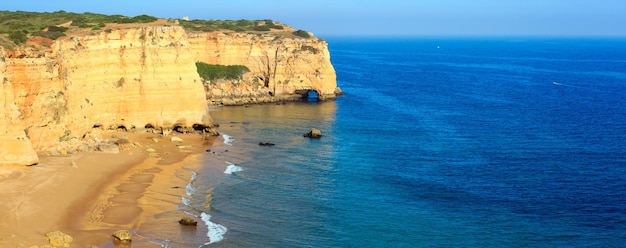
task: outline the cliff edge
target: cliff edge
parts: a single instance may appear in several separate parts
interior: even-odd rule
[[[234,33],[210,32],[206,33],[190,33],[189,38],[192,52],[197,60],[208,64],[231,65],[244,65],[251,71],[245,74],[241,80],[216,80],[206,83],[207,95],[210,104],[223,104],[227,105],[290,100],[306,98],[309,93],[314,92],[318,99],[325,100],[335,98],[337,94],[336,76],[335,71],[331,63],[327,43],[319,38],[278,37],[274,34]]]
[[[0,48],[0,117],[0,164],[13,164],[32,165],[38,163],[37,154],[62,155],[80,151],[98,150],[99,143],[108,142],[95,130],[106,129],[123,129],[138,132],[166,130],[202,130],[212,127],[207,104],[240,104],[277,101],[305,97],[313,92],[321,99],[333,99],[337,94],[336,78],[326,42],[315,37],[299,38],[289,34],[294,31],[289,27],[273,32],[188,31],[175,21],[158,20],[154,22],[137,24],[101,24],[95,29],[74,29],[55,40],[34,36],[25,39],[25,45]],[[250,70],[238,80],[202,80],[198,74],[196,62],[220,65],[243,65]]]
[[[18,164],[31,165],[39,162],[37,155],[24,131],[23,126],[20,122],[20,111],[14,99],[12,85],[8,80],[4,80],[0,88],[0,165],[5,164]],[[0,69],[0,78],[5,79],[4,70]],[[5,64],[3,60],[0,60],[0,68],[5,68]]]

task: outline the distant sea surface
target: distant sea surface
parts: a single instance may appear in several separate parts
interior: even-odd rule
[[[335,101],[256,105],[245,107],[215,107],[211,113],[226,141],[205,154],[205,167],[192,172],[187,194],[181,201],[180,210],[204,220],[197,231],[153,234],[156,241],[172,247],[574,247],[624,247],[626,243],[626,39],[543,39],[539,38],[465,39],[402,39],[328,38],[332,61],[337,73],[338,84],[346,94]],[[322,139],[309,139],[301,136],[314,126],[324,133]],[[258,142],[272,142],[276,146],[259,146]]]

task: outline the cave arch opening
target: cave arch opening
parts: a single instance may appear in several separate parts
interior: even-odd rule
[[[308,101],[318,101],[319,99],[319,93],[317,91],[313,90],[308,90],[304,95],[303,93],[303,98],[307,100]]]

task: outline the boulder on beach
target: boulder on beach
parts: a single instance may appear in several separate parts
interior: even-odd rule
[[[195,219],[188,217],[182,217],[178,222],[179,224],[187,226],[197,226],[197,221]]]
[[[116,241],[123,242],[130,242],[132,241],[132,237],[131,233],[127,230],[119,230],[112,234],[112,236]]]
[[[105,153],[118,153],[120,152],[120,148],[118,144],[114,143],[102,143],[97,145],[97,150]]]
[[[50,245],[54,247],[70,247],[70,243],[74,240],[71,236],[59,231],[55,231],[45,234],[48,239]]]
[[[304,137],[315,138],[319,138],[323,135],[322,134],[321,130],[315,128],[311,128],[311,130],[303,135]]]

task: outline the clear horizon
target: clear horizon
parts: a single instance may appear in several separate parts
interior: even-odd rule
[[[626,1],[620,0],[592,1],[588,0],[532,0],[515,2],[490,0],[463,1],[459,0],[425,0],[421,1],[403,0],[374,1],[360,2],[355,0],[333,1],[329,0],[309,1],[264,0],[260,1],[233,0],[227,2],[221,1],[180,0],[175,2],[159,0],[153,1],[128,1],[114,0],[106,2],[74,1],[67,0],[53,1],[22,0],[5,2],[3,10],[18,11],[51,12],[62,10],[79,13],[89,12],[105,14],[119,14],[130,16],[145,14],[162,18],[181,18],[185,15],[191,19],[228,19],[232,20],[247,19],[271,19],[301,29],[309,31],[319,36],[511,36],[618,37],[626,37],[626,29],[621,27],[620,23],[626,23]]]

